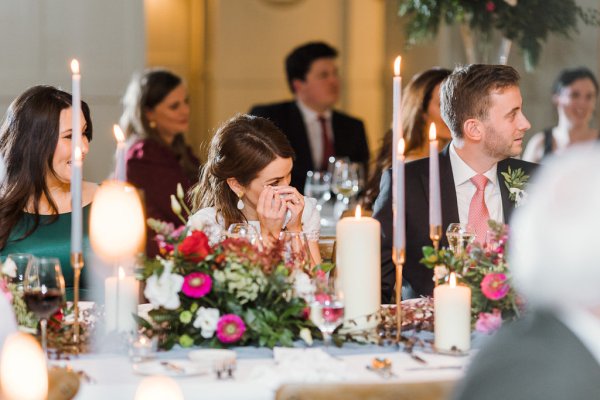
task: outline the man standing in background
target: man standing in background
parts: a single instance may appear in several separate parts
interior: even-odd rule
[[[288,85],[294,96],[294,100],[264,105],[257,105],[250,110],[250,114],[270,119],[280,128],[287,137],[295,151],[296,155],[292,175],[291,185],[303,192],[307,171],[327,170],[329,157],[333,156],[337,158],[348,157],[351,162],[361,162],[366,173],[368,165],[369,152],[364,125],[362,121],[333,109],[334,104],[339,100],[340,84],[336,62],[337,50],[322,42],[310,42],[294,49],[287,57],[285,62]]]

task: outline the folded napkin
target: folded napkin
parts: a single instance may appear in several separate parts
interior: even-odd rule
[[[351,380],[355,377],[344,361],[331,356],[321,349],[288,348],[276,347],[273,351],[276,366],[256,366],[249,376],[251,380],[257,380],[271,389],[276,390],[281,384],[288,383],[313,383]]]

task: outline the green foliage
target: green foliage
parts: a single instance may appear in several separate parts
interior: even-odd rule
[[[449,24],[465,24],[488,40],[494,31],[500,32],[502,36],[515,42],[522,49],[527,67],[534,67],[538,62],[542,47],[549,34],[556,34],[569,38],[578,31],[579,20],[587,25],[600,26],[600,11],[596,9],[579,7],[575,0],[501,0],[404,0],[400,2],[399,15],[408,17],[406,29],[409,44],[414,44],[436,36],[441,20]]]

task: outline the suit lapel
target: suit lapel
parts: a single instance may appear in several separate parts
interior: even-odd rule
[[[447,244],[447,239],[445,238],[444,231],[450,223],[459,222],[459,217],[456,193],[455,185],[452,170],[449,153],[449,144],[439,153],[440,182],[440,186],[442,209],[442,242]],[[429,203],[429,167],[422,169],[421,180],[425,194],[427,203]]]
[[[504,177],[502,176],[502,172],[507,172],[508,167],[510,164],[510,159],[506,159],[501,161],[497,165],[497,170],[498,182],[499,182],[502,201],[503,213],[504,219],[504,223],[508,223],[514,207],[514,203],[510,200],[509,195],[510,195],[509,190],[506,185]]]
[[[296,162],[298,162],[300,158],[306,160],[310,159],[310,165],[307,166],[307,170],[315,170],[314,164],[315,165],[310,147],[308,136],[308,132],[306,127],[300,110],[295,102],[291,102],[290,122],[288,126],[288,131],[295,140],[295,150],[297,154],[297,158]],[[299,157],[299,155],[308,155],[311,157]]]
[[[459,222],[459,216],[455,184],[450,159],[449,149],[450,143],[442,151],[439,156],[440,178],[441,193],[443,230],[445,231],[449,224],[456,222]]]

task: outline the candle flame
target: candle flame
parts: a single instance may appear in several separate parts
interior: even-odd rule
[[[429,137],[430,141],[432,141],[436,140],[437,136],[435,123],[432,122],[430,125],[429,133]]]
[[[453,271],[450,275],[449,280],[449,286],[452,287],[456,287],[456,275]]]
[[[361,217],[361,206],[359,205],[357,205],[355,212],[355,217],[358,219],[362,218]]]
[[[397,56],[394,62],[394,75],[396,76],[400,76],[400,70],[401,60],[401,56]]]
[[[119,266],[118,270],[118,274],[119,280],[123,280],[125,277],[125,272],[122,266]]]
[[[118,143],[120,143],[124,142],[125,138],[124,134],[119,125],[115,124],[113,126],[113,132],[116,139]]]
[[[397,149],[397,156],[403,156],[404,154],[405,146],[405,142],[403,138],[400,138],[398,142]]]
[[[76,146],[74,150],[74,157],[76,161],[81,161],[82,159],[82,152],[80,147],[78,146]]]
[[[79,64],[78,60],[77,59],[73,59],[71,62],[71,68],[72,74],[77,75],[80,73]]]

